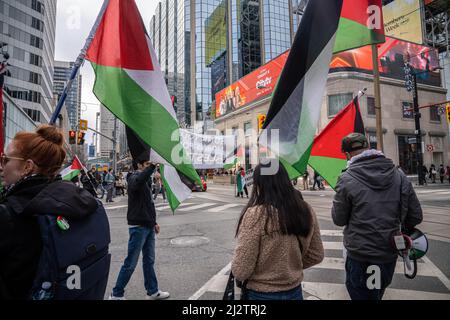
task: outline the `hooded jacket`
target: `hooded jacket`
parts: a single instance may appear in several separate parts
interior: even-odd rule
[[[61,216],[71,219],[80,219],[95,212],[98,205],[96,199],[87,191],[79,188],[69,182],[60,180],[51,182],[46,177],[38,176],[32,176],[21,181],[7,190],[0,201],[0,299],[27,299],[35,276],[42,249],[41,237],[36,215],[50,215]]]
[[[411,183],[403,173],[396,169],[393,162],[380,153],[376,154],[369,152],[365,152],[351,161],[347,170],[341,174],[338,180],[332,210],[332,217],[335,224],[339,226],[345,226],[344,233],[344,245],[347,250],[349,257],[358,261],[372,263],[387,263],[396,261],[398,255],[392,243],[393,235],[400,229],[401,212],[403,212],[403,226],[407,229],[411,229],[422,221],[422,209]]]

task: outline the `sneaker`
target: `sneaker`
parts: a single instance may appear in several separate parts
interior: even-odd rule
[[[150,295],[147,295],[146,299],[149,300],[160,300],[168,298],[170,296],[169,292],[165,292],[158,290],[159,291],[154,294]]]
[[[113,296],[113,295],[112,293],[109,297],[109,300],[126,300],[126,298],[124,297],[119,297]]]

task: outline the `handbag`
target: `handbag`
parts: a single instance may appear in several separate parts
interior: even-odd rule
[[[246,285],[247,285],[247,281],[242,282],[235,279],[235,278],[232,272],[230,270],[230,273],[225,290],[224,294],[223,299],[228,301],[232,300],[236,300],[235,297],[235,283],[237,287],[241,289],[240,301],[241,300],[248,300],[248,291]]]

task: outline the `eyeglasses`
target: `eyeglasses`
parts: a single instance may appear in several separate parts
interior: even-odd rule
[[[3,167],[11,160],[18,160],[25,161],[25,159],[16,157],[12,157],[5,155],[7,154],[2,154],[0,157],[0,163],[2,166]]]

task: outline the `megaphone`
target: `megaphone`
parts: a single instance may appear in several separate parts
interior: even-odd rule
[[[412,245],[409,254],[409,258],[412,260],[417,260],[425,256],[428,250],[428,240],[426,236],[419,230],[415,228],[407,235],[410,237],[412,241]]]

